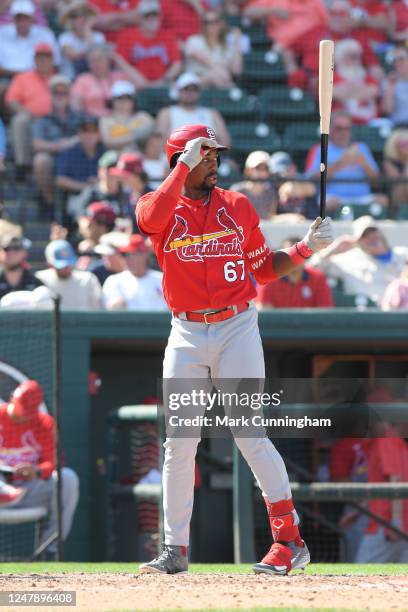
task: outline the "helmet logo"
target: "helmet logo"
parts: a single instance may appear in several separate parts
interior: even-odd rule
[[[207,127],[207,133],[209,138],[213,140],[216,140],[216,136],[215,132],[211,127]]]

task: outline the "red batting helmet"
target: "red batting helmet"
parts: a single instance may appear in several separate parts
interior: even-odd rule
[[[44,397],[42,388],[36,380],[26,380],[15,389],[11,397],[10,402],[14,407],[13,412],[16,416],[31,419],[37,415],[39,407],[43,401]]]
[[[184,151],[186,143],[191,140],[195,139],[199,137],[204,137],[213,140],[218,151],[223,151],[228,149],[228,147],[221,145],[217,143],[215,131],[210,127],[203,125],[184,125],[173,131],[166,142],[166,153],[169,165],[172,165],[173,156]]]

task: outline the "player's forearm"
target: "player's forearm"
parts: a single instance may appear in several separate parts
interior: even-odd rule
[[[149,234],[159,233],[165,229],[170,221],[183,190],[185,180],[189,172],[189,168],[184,163],[178,163],[169,175],[157,189],[146,198],[143,198],[137,206],[136,213],[137,222],[141,230]]]

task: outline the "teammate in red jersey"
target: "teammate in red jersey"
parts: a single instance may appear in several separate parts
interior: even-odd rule
[[[172,327],[163,363],[163,379],[167,380],[202,381],[203,388],[211,389],[213,380],[259,379],[261,388],[265,373],[263,351],[257,321],[257,311],[252,302],[257,293],[249,272],[261,284],[285,275],[317,251],[329,245],[332,241],[330,219],[315,219],[304,239],[289,249],[271,252],[259,227],[259,217],[247,198],[241,194],[216,187],[219,152],[227,148],[217,143],[213,129],[202,125],[180,127],[170,135],[166,145],[167,158],[172,171],[155,192],[147,194],[139,200],[136,213],[139,228],[150,236],[163,273],[163,287],[165,298],[173,314]],[[235,441],[251,468],[262,490],[268,511],[273,539],[270,551],[254,568],[255,573],[286,574],[292,569],[305,567],[310,560],[308,549],[299,534],[297,513],[294,509],[287,473],[282,459],[274,446],[266,436],[259,437],[236,437]],[[193,506],[194,459],[200,436],[195,434],[186,437],[168,435],[164,445],[163,490],[165,543],[163,553],[156,559],[139,567],[142,573],[178,573],[188,570],[189,525]]]

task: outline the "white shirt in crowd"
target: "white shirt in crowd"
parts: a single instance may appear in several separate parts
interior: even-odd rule
[[[60,48],[64,51],[64,47],[70,47],[74,49],[79,53],[85,53],[90,49],[92,45],[103,45],[106,41],[105,36],[100,32],[91,32],[91,40],[84,40],[77,37],[73,31],[66,31],[61,34],[58,40]],[[71,79],[74,79],[76,75],[74,67],[74,63],[70,60],[62,53],[61,68],[61,72]]]
[[[106,308],[112,301],[121,300],[125,302],[127,310],[148,311],[164,311],[168,308],[163,296],[162,287],[162,273],[154,270],[150,270],[142,277],[137,277],[128,270],[109,276],[104,283],[103,288],[103,297]]]
[[[4,25],[0,26],[0,67],[6,70],[21,72],[29,71],[34,69],[34,48],[40,43],[48,43],[54,50],[54,61],[57,66],[60,62],[60,55],[58,46],[53,32],[48,28],[36,25],[32,25],[27,37],[22,37],[17,34],[16,28],[14,23]]]
[[[98,280],[94,274],[90,272],[77,270],[73,270],[71,276],[66,279],[60,279],[54,269],[46,269],[36,273],[36,275],[44,284],[61,297],[61,309],[68,310],[93,310],[101,308],[102,291]]]

